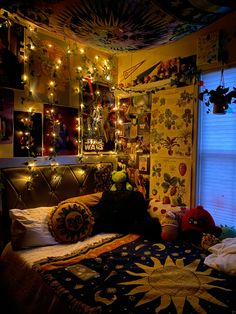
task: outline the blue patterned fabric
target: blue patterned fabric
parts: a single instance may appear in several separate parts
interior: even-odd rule
[[[231,313],[236,310],[236,296],[235,278],[207,267],[203,262],[205,254],[198,249],[187,243],[158,243],[146,240],[135,234],[127,235],[117,235],[115,238],[91,245],[81,251],[65,257],[45,260],[33,266],[40,273],[44,279],[68,305],[72,313],[149,313],[208,313]]]

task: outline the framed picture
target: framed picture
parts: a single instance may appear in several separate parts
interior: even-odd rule
[[[109,87],[100,83],[94,83],[88,82],[84,88],[83,93],[83,102],[84,106],[83,113],[83,153],[89,153],[108,152],[115,149],[115,131],[116,119],[115,102],[113,94],[110,92]]]
[[[9,89],[0,88],[0,144],[12,144],[13,138],[13,117],[14,97],[14,91]]]
[[[130,108],[130,113],[134,114],[138,114],[139,115],[144,113],[145,112],[149,112],[151,111],[151,107],[150,96],[149,94],[142,94],[144,95],[133,96],[132,105],[131,110]]]
[[[137,167],[139,171],[139,173],[144,174],[149,174],[150,172],[150,155],[148,154],[137,154]]]
[[[127,97],[129,98],[121,98],[119,101],[120,104],[119,109],[119,117],[122,121],[124,123],[129,123],[131,122],[131,118],[129,114],[131,113],[131,109],[133,106],[133,98],[131,97]]]
[[[78,155],[78,109],[76,108],[67,107],[48,104],[44,104],[44,112],[43,135],[43,156],[49,156],[54,154],[59,155]]]
[[[14,157],[33,157],[42,156],[42,113],[36,113],[20,111],[14,111]]]
[[[23,90],[24,86],[22,81],[22,77],[24,70],[24,66],[22,54],[23,54],[24,40],[24,28],[22,25],[14,23],[10,28],[3,18],[0,18],[0,23],[2,26],[0,29],[0,58],[1,62],[0,63],[0,87],[4,87]]]
[[[29,64],[30,82],[33,87],[34,85],[34,90],[37,90],[37,96],[40,101],[47,103],[49,98],[51,103],[58,103],[63,106],[67,106],[71,101],[70,97],[69,88],[70,88],[69,84],[70,79],[69,66],[68,56],[66,52],[67,48],[67,43],[61,39],[57,38],[53,38],[47,34],[39,32],[37,36],[27,37],[30,45],[33,44],[36,49],[31,49],[29,56]],[[53,91],[53,97],[49,95],[49,87],[48,83],[53,80],[56,87]],[[59,69],[55,70],[56,61],[58,63],[60,59]]]

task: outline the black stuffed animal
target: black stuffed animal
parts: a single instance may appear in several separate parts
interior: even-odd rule
[[[151,218],[147,210],[148,205],[148,201],[146,201],[142,193],[138,191],[105,191],[102,196],[98,204],[97,204],[91,208],[95,221],[93,234],[104,232],[125,234],[132,233],[137,233],[142,235],[148,239],[152,239],[156,241],[161,239],[161,226],[159,220]]]

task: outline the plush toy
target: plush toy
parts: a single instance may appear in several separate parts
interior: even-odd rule
[[[158,219],[160,223],[162,228],[161,237],[164,241],[174,241],[178,238],[180,230],[180,225],[182,218],[185,213],[187,209],[186,207],[176,206],[168,204],[164,204],[160,201],[156,199],[151,199],[149,202],[148,208],[148,212],[152,218],[156,218]]]
[[[170,211],[163,216],[160,222],[162,230],[161,233],[161,238],[165,241],[173,241],[177,240],[179,233],[179,223],[175,213]]]
[[[122,169],[123,170],[116,171],[114,170],[111,175],[112,181],[113,183],[110,189],[112,191],[123,190],[127,190],[132,191],[133,189],[132,185],[127,181],[127,174],[126,170]]]
[[[186,241],[191,242],[197,245],[201,244],[202,238],[204,233],[210,234],[216,236],[214,237],[219,237],[221,233],[221,228],[216,226],[213,218],[210,213],[201,206],[197,206],[197,207],[191,209],[185,213],[182,219],[181,230],[181,234],[182,238]]]
[[[236,230],[233,226],[231,227],[226,225],[222,226],[224,225],[221,225],[222,232],[219,238],[221,240],[228,238],[232,238],[236,237]]]
[[[205,250],[207,250],[212,246],[220,242],[220,241],[215,235],[207,233],[204,233],[201,240],[201,248]]]

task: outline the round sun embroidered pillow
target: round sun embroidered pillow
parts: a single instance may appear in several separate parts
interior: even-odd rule
[[[61,202],[50,215],[48,225],[49,225],[49,229],[52,234],[57,241],[63,243],[75,243],[83,240],[90,236],[92,232],[94,223],[94,219],[92,214],[89,208],[85,204],[77,202],[68,202],[70,203]]]

